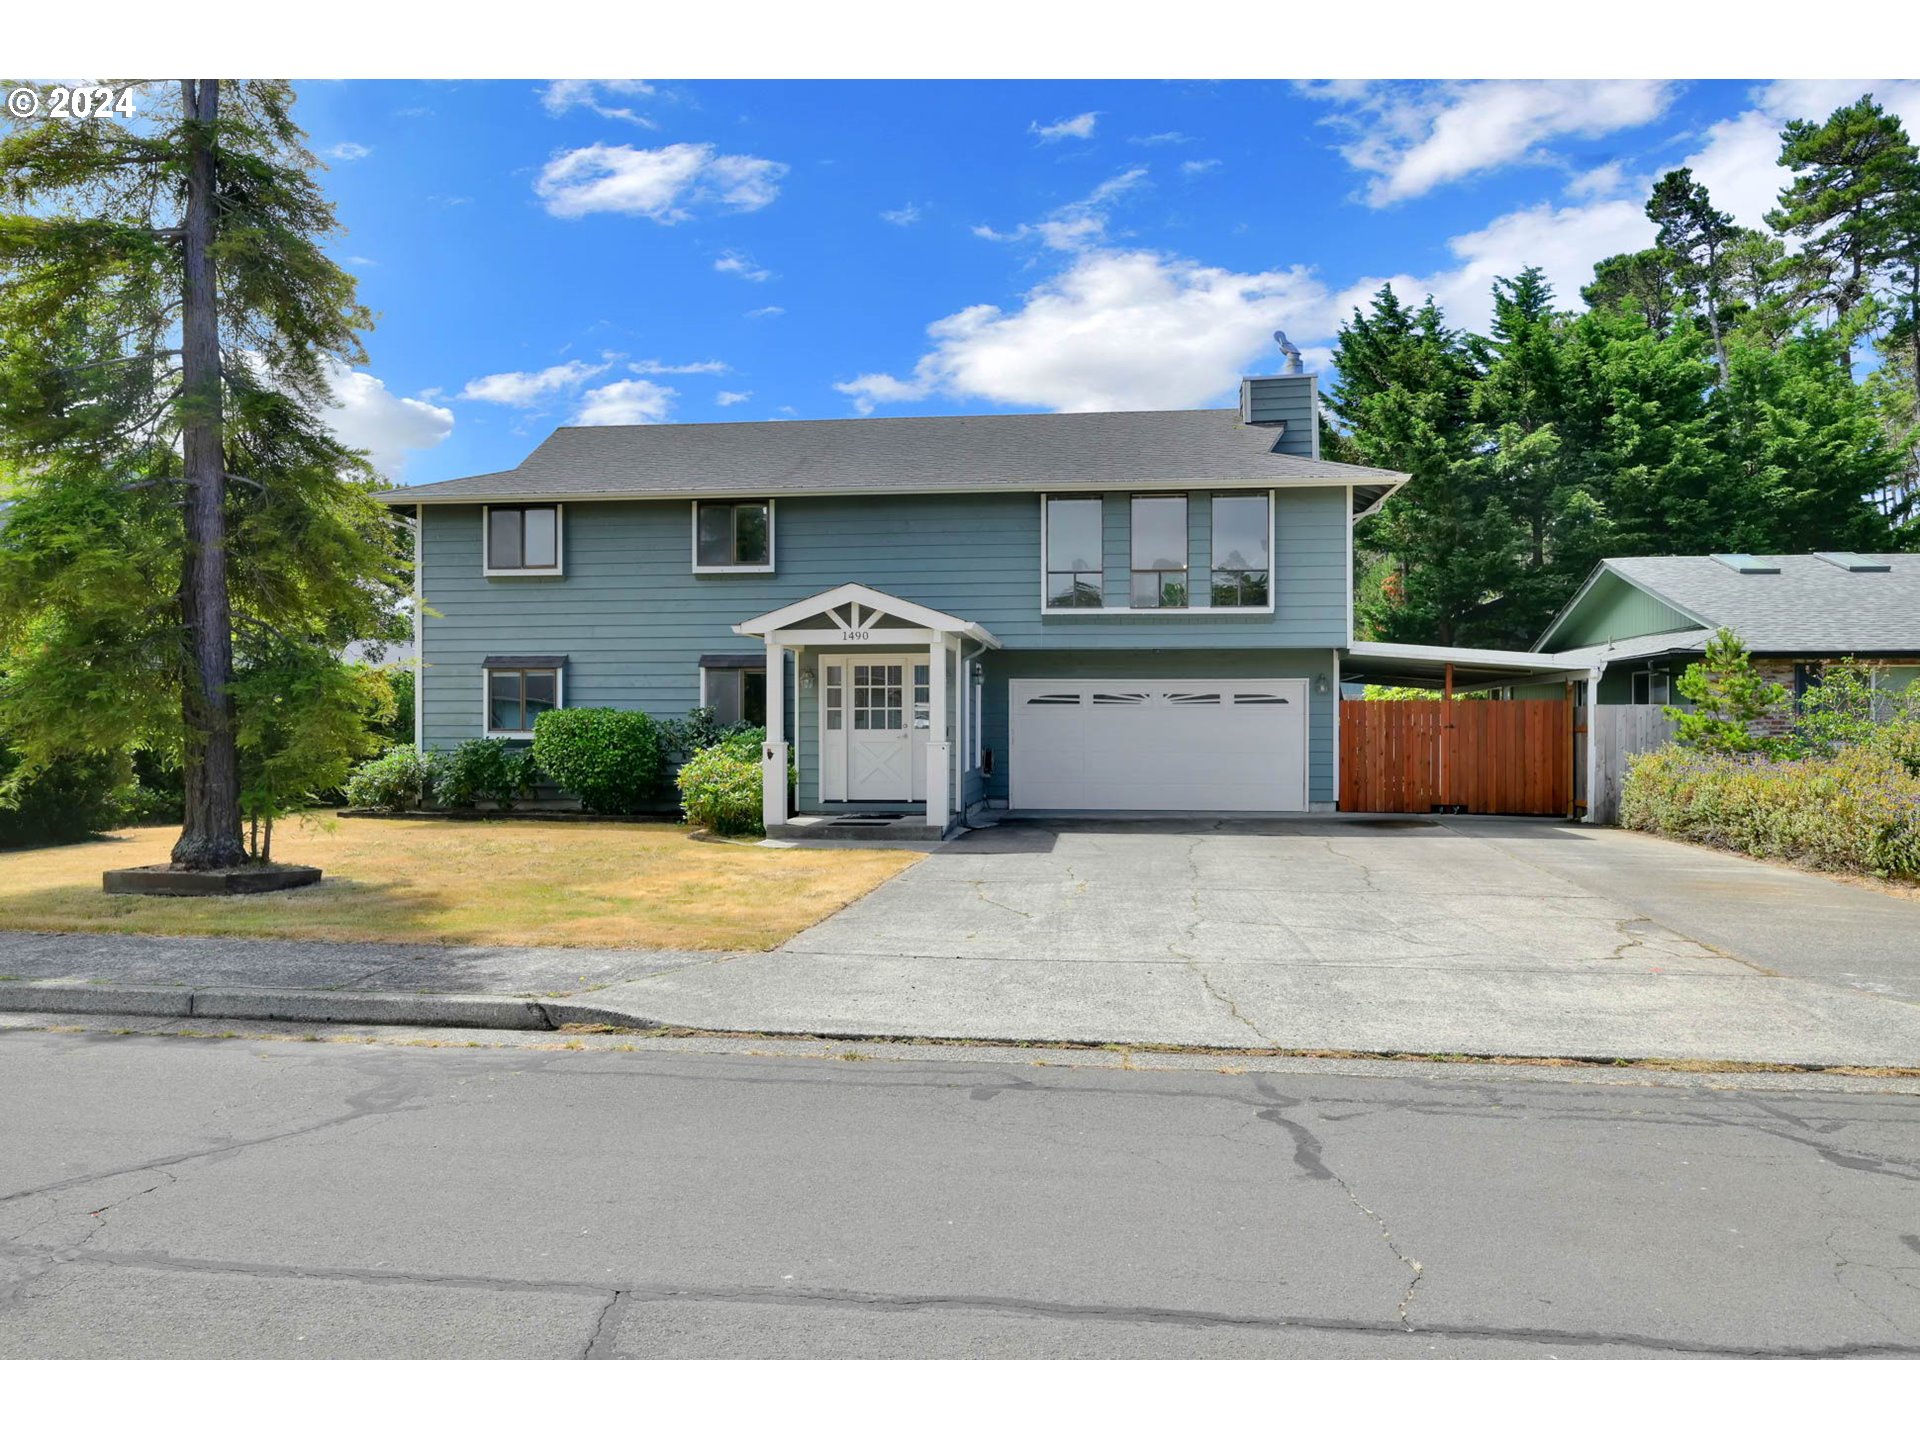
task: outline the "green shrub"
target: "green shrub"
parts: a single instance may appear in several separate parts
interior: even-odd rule
[[[1780,761],[1744,756],[1704,754],[1671,746],[1632,758],[1623,794],[1620,823],[1631,828],[1727,847],[1760,857],[1793,861],[1817,868],[1920,879],[1920,777],[1875,743],[1846,746],[1835,754]]]
[[[13,752],[0,745],[0,847],[17,847],[77,841],[123,823],[126,802],[133,794],[133,778],[129,762],[120,754],[62,758],[16,785],[6,783],[13,779],[20,762]]]
[[[432,752],[422,754],[410,743],[393,745],[380,755],[361,764],[348,777],[344,786],[344,797],[349,807],[401,811],[421,808],[435,790],[436,772],[443,766],[442,757]]]
[[[509,744],[505,739],[475,739],[465,740],[449,754],[439,758],[434,780],[435,798],[440,804],[453,808],[467,808],[488,800],[503,810],[511,809],[515,800],[531,792],[541,771],[531,750]]]
[[[1665,715],[1676,722],[1675,743],[1685,749],[1718,754],[1784,754],[1793,748],[1789,740],[1767,734],[1760,727],[1767,718],[1791,705],[1791,695],[1782,685],[1762,679],[1753,666],[1750,655],[1734,633],[1723,626],[1706,645],[1702,660],[1691,665],[1676,683],[1677,690],[1690,707],[1666,706]]]
[[[545,711],[536,720],[532,753],[542,771],[564,790],[578,797],[587,811],[603,814],[634,814],[662,792],[664,754],[658,725],[643,712],[598,707]]]
[[[765,729],[753,727],[735,731],[716,743],[698,751],[681,766],[676,780],[688,822],[721,835],[763,834],[761,750],[765,739]]]

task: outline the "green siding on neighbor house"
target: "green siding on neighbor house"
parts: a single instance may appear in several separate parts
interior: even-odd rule
[[[1541,648],[1555,651],[1628,639],[1640,636],[1701,628],[1698,622],[1609,571],[1599,577],[1589,591],[1560,623],[1543,639]]]
[[[776,500],[774,573],[696,576],[691,573],[691,506],[679,501],[569,503],[562,524],[563,576],[486,577],[481,566],[481,506],[424,507],[421,574],[425,616],[421,688],[424,743],[441,750],[483,732],[482,661],[491,654],[565,655],[564,704],[642,709],[662,717],[678,716],[699,702],[699,656],[752,650],[731,625],[846,582],[856,582],[981,623],[1007,648],[987,658],[988,742],[1003,761],[994,780],[1003,796],[1006,675],[1308,675],[1331,668],[1331,649],[1347,642],[1348,490],[1329,486],[1275,492],[1274,613],[1237,614],[1041,613],[1040,496],[1033,494],[871,497],[787,497]],[[1115,493],[1105,503],[1109,604],[1122,605],[1127,592],[1127,495]],[[1314,800],[1331,800],[1331,696],[1315,698],[1312,722]],[[1207,571],[1206,493],[1190,500],[1190,552],[1195,580]],[[799,737],[804,768],[813,748],[804,729]],[[818,788],[809,774],[801,792],[809,804]]]

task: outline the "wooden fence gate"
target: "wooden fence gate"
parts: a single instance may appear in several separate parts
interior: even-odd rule
[[[1353,812],[1418,813],[1456,807],[1475,814],[1569,815],[1573,807],[1573,708],[1569,700],[1550,700],[1344,700],[1340,702],[1340,810]]]

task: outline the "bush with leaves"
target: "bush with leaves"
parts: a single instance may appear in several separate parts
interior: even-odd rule
[[[131,767],[121,755],[96,755],[61,758],[31,773],[23,773],[18,756],[0,744],[0,848],[74,842],[122,823],[134,788]]]
[[[1706,645],[1702,661],[1692,664],[1676,683],[1677,691],[1694,707],[1665,706],[1665,715],[1676,722],[1675,743],[1683,748],[1717,754],[1778,754],[1790,748],[1790,742],[1755,730],[1759,722],[1789,706],[1791,697],[1783,686],[1760,678],[1743,643],[1729,630],[1722,627]]]
[[[353,807],[395,812],[422,808],[435,792],[435,780],[445,758],[437,752],[422,753],[410,743],[393,745],[382,754],[361,764],[347,778],[344,788],[345,803]]]
[[[510,810],[516,800],[531,793],[541,772],[531,749],[509,744],[506,740],[472,738],[464,741],[450,753],[438,757],[434,776],[435,798],[444,806],[463,810],[488,801],[501,810]]]
[[[1632,757],[1622,799],[1621,822],[1626,827],[1729,848],[1764,858],[1794,861],[1814,868],[1920,879],[1920,776],[1871,744],[1845,747],[1833,755],[1777,761],[1751,755],[1711,754],[1671,746]]]
[[[720,835],[763,834],[762,777],[762,748],[766,737],[763,727],[749,727],[733,731],[718,742],[699,751],[682,765],[676,778],[687,821]]]
[[[665,758],[659,726],[644,712],[606,708],[576,708],[547,711],[536,719],[532,752],[541,770],[563,790],[579,798],[586,811],[601,814],[629,814],[639,812],[661,793]]]

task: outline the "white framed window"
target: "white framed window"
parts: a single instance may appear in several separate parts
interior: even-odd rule
[[[1271,609],[1272,504],[1268,492],[1213,494],[1210,505],[1211,559],[1210,595],[1212,609]]]
[[[531,738],[539,714],[563,707],[564,661],[558,657],[489,657],[483,664],[483,704],[486,735],[490,738]]]
[[[697,500],[692,504],[692,569],[694,573],[769,573],[775,569],[774,503],[771,499],[757,500]]]
[[[1065,610],[1102,608],[1104,604],[1103,545],[1103,499],[1098,496],[1049,496],[1043,498],[1043,541],[1044,551],[1043,608]]]
[[[716,723],[722,726],[742,724],[766,726],[766,670],[763,664],[708,663],[703,659],[701,679],[701,703],[714,711]]]
[[[488,576],[563,575],[562,507],[557,504],[543,505],[491,505],[483,507],[483,573]]]
[[[1184,609],[1189,607],[1188,572],[1188,503],[1186,494],[1133,495],[1129,503],[1130,531],[1130,607],[1136,609]]]
[[[1179,491],[1135,493],[1127,500],[1129,573],[1125,597],[1110,605],[1105,594],[1104,571],[1106,501],[1102,496],[1042,495],[1042,613],[1049,615],[1201,614],[1216,611],[1274,614],[1273,569],[1276,519],[1273,490],[1212,493],[1207,509],[1209,556],[1195,574],[1189,559],[1193,546],[1191,494]]]
[[[1632,674],[1632,704],[1670,704],[1670,678],[1667,673],[1659,671],[1640,671]]]

